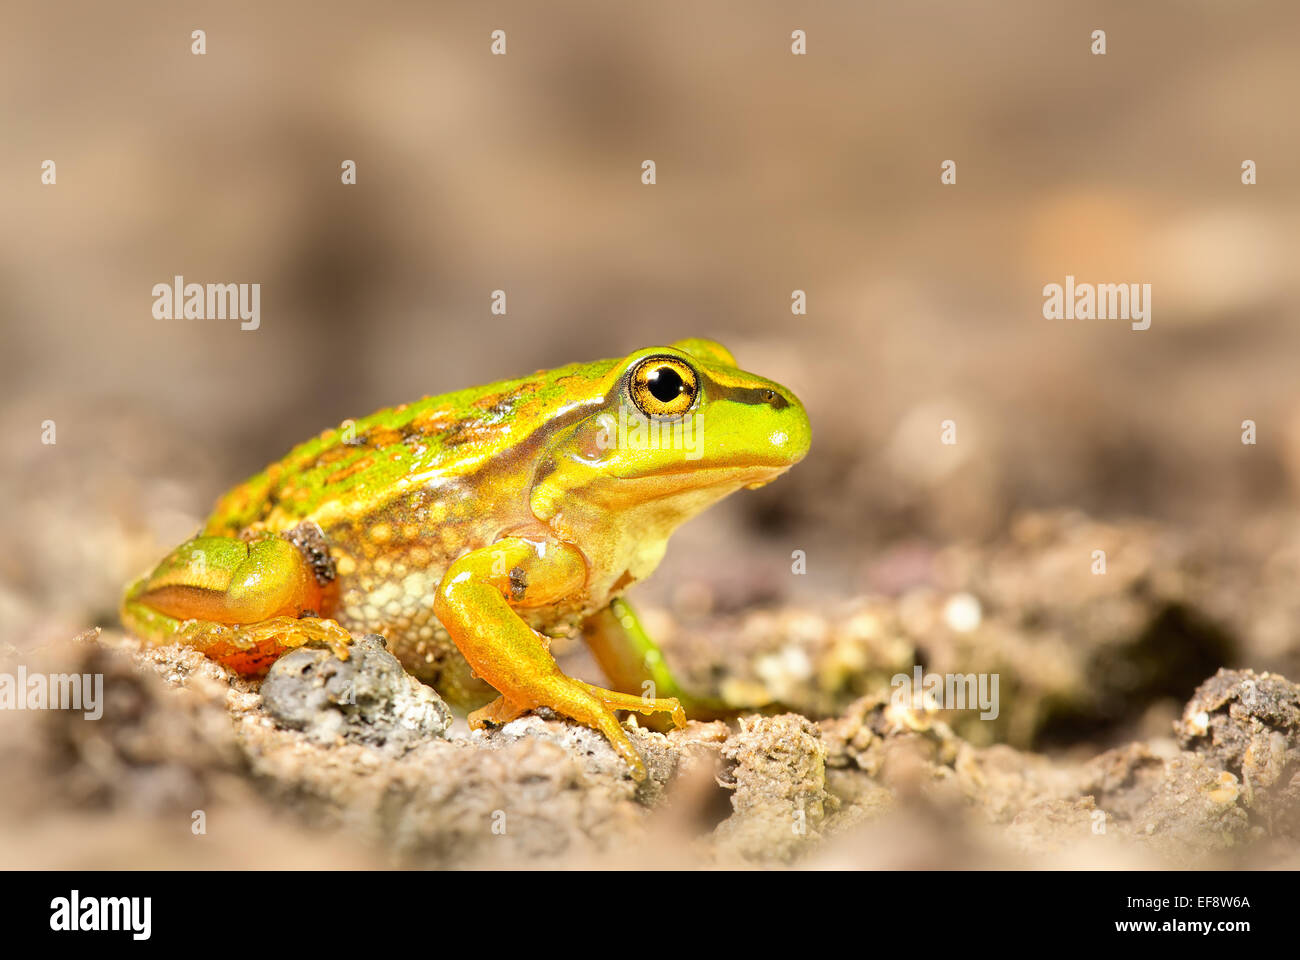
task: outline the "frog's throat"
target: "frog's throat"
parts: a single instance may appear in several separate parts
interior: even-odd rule
[[[531,501],[535,513],[559,539],[578,548],[588,562],[588,588],[593,595],[605,593],[614,583],[625,586],[648,577],[663,557],[669,537],[679,525],[734,490],[734,486],[685,488],[676,496],[645,500],[612,502],[608,496],[609,486],[560,490],[543,483],[534,489]],[[607,495],[592,499],[583,494],[597,490]]]
[[[530,505],[536,518],[547,523],[565,512],[592,515],[593,522],[619,524],[625,517],[655,518],[654,528],[674,527],[739,489],[769,482],[790,468],[787,462],[745,466],[696,467],[692,469],[654,472],[634,477],[614,477],[589,469],[552,470],[537,478],[530,493]]]
[[[594,475],[584,478],[560,471],[534,485],[529,503],[537,519],[547,524],[561,540],[576,545],[588,559],[594,573],[626,571],[635,581],[647,576],[662,557],[669,537],[679,525],[740,488],[778,475],[785,467],[741,471],[724,469],[622,480]]]

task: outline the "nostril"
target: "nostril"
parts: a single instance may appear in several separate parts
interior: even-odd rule
[[[730,393],[740,402],[751,404],[761,404],[769,406],[776,410],[781,410],[789,406],[789,401],[780,388],[756,386],[752,387],[738,388]]]

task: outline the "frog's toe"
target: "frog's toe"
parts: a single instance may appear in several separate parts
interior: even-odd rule
[[[658,713],[668,713],[675,727],[681,728],[686,725],[686,713],[677,697],[654,698],[616,692],[578,681],[610,710],[624,710],[637,712],[648,716]]]
[[[626,763],[633,780],[639,783],[645,781],[648,774],[644,761],[634,746],[612,709],[601,704],[599,707],[591,706],[580,716],[576,713],[568,714],[576,720],[601,732],[615,751]],[[589,685],[577,681],[578,685],[585,688]]]
[[[284,626],[285,634],[283,645],[286,649],[307,645],[328,647],[338,659],[347,660],[350,654],[350,646],[354,641],[350,632],[331,619],[309,617],[297,618],[282,617],[274,619],[289,622]]]
[[[498,725],[504,725],[528,712],[528,708],[519,706],[509,701],[504,696],[500,696],[489,704],[468,714],[467,721],[472,730],[478,730],[489,724]]]
[[[280,616],[245,625],[229,625],[210,621],[192,620],[183,623],[177,633],[177,639],[198,649],[210,658],[244,675],[263,674],[275,660],[290,650],[306,645],[327,647],[340,659],[347,659],[352,638],[350,633],[333,620]]]

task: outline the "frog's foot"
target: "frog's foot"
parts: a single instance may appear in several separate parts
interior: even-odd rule
[[[639,782],[647,778],[646,766],[615,714],[615,710],[629,710],[649,714],[667,711],[676,725],[683,726],[687,718],[677,700],[643,698],[606,690],[558,673],[554,676],[543,680],[532,696],[536,706],[546,706],[585,725],[595,728],[605,735],[614,749],[630,767],[633,779]]]
[[[274,661],[287,652],[305,645],[327,647],[341,660],[348,660],[350,643],[354,642],[351,634],[333,620],[279,616],[253,624],[229,625],[204,620],[190,620],[179,625],[175,639],[199,650],[212,659],[245,675],[264,673]]]
[[[479,729],[488,724],[502,725],[520,717],[536,707],[544,706],[602,732],[616,751],[631,766],[634,779],[640,781],[646,779],[645,765],[613,712],[618,710],[634,711],[648,715],[661,712],[670,714],[673,724],[678,727],[686,725],[686,715],[676,698],[652,699],[609,691],[558,673],[548,679],[523,702],[517,702],[502,695],[490,704],[469,714],[468,721],[471,729]]]
[[[503,695],[487,707],[472,713],[469,718],[471,728],[477,729],[488,723],[506,723],[538,707],[545,706],[562,715],[601,732],[616,752],[629,766],[634,780],[643,782],[647,775],[645,764],[615,714],[615,710],[632,710],[644,713],[669,712],[678,725],[685,725],[685,715],[676,700],[651,700],[601,689],[557,672],[553,676],[537,679],[536,685],[529,689],[517,686],[510,697]]]
[[[523,621],[511,604],[525,607],[551,603],[581,589],[587,575],[585,560],[576,549],[560,543],[539,543],[519,538],[509,538],[461,557],[446,572],[436,595],[435,613],[477,675],[499,691],[501,698],[471,716],[471,723],[505,722],[541,705],[602,732],[630,768],[634,780],[645,780],[647,769],[615,714],[616,710],[671,714],[675,722],[686,722],[677,699],[652,699],[601,689],[562,674],[549,651],[546,638]]]

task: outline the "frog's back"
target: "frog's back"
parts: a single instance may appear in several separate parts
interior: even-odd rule
[[[611,363],[576,364],[387,408],[327,430],[292,449],[286,456],[225,494],[216,505],[205,526],[205,534],[234,536],[249,530],[286,531],[305,521],[315,521],[326,531],[378,515],[406,497],[440,485],[473,486],[473,478],[490,465],[504,471],[524,454],[528,438],[551,421],[553,413],[589,390],[608,370]]]

